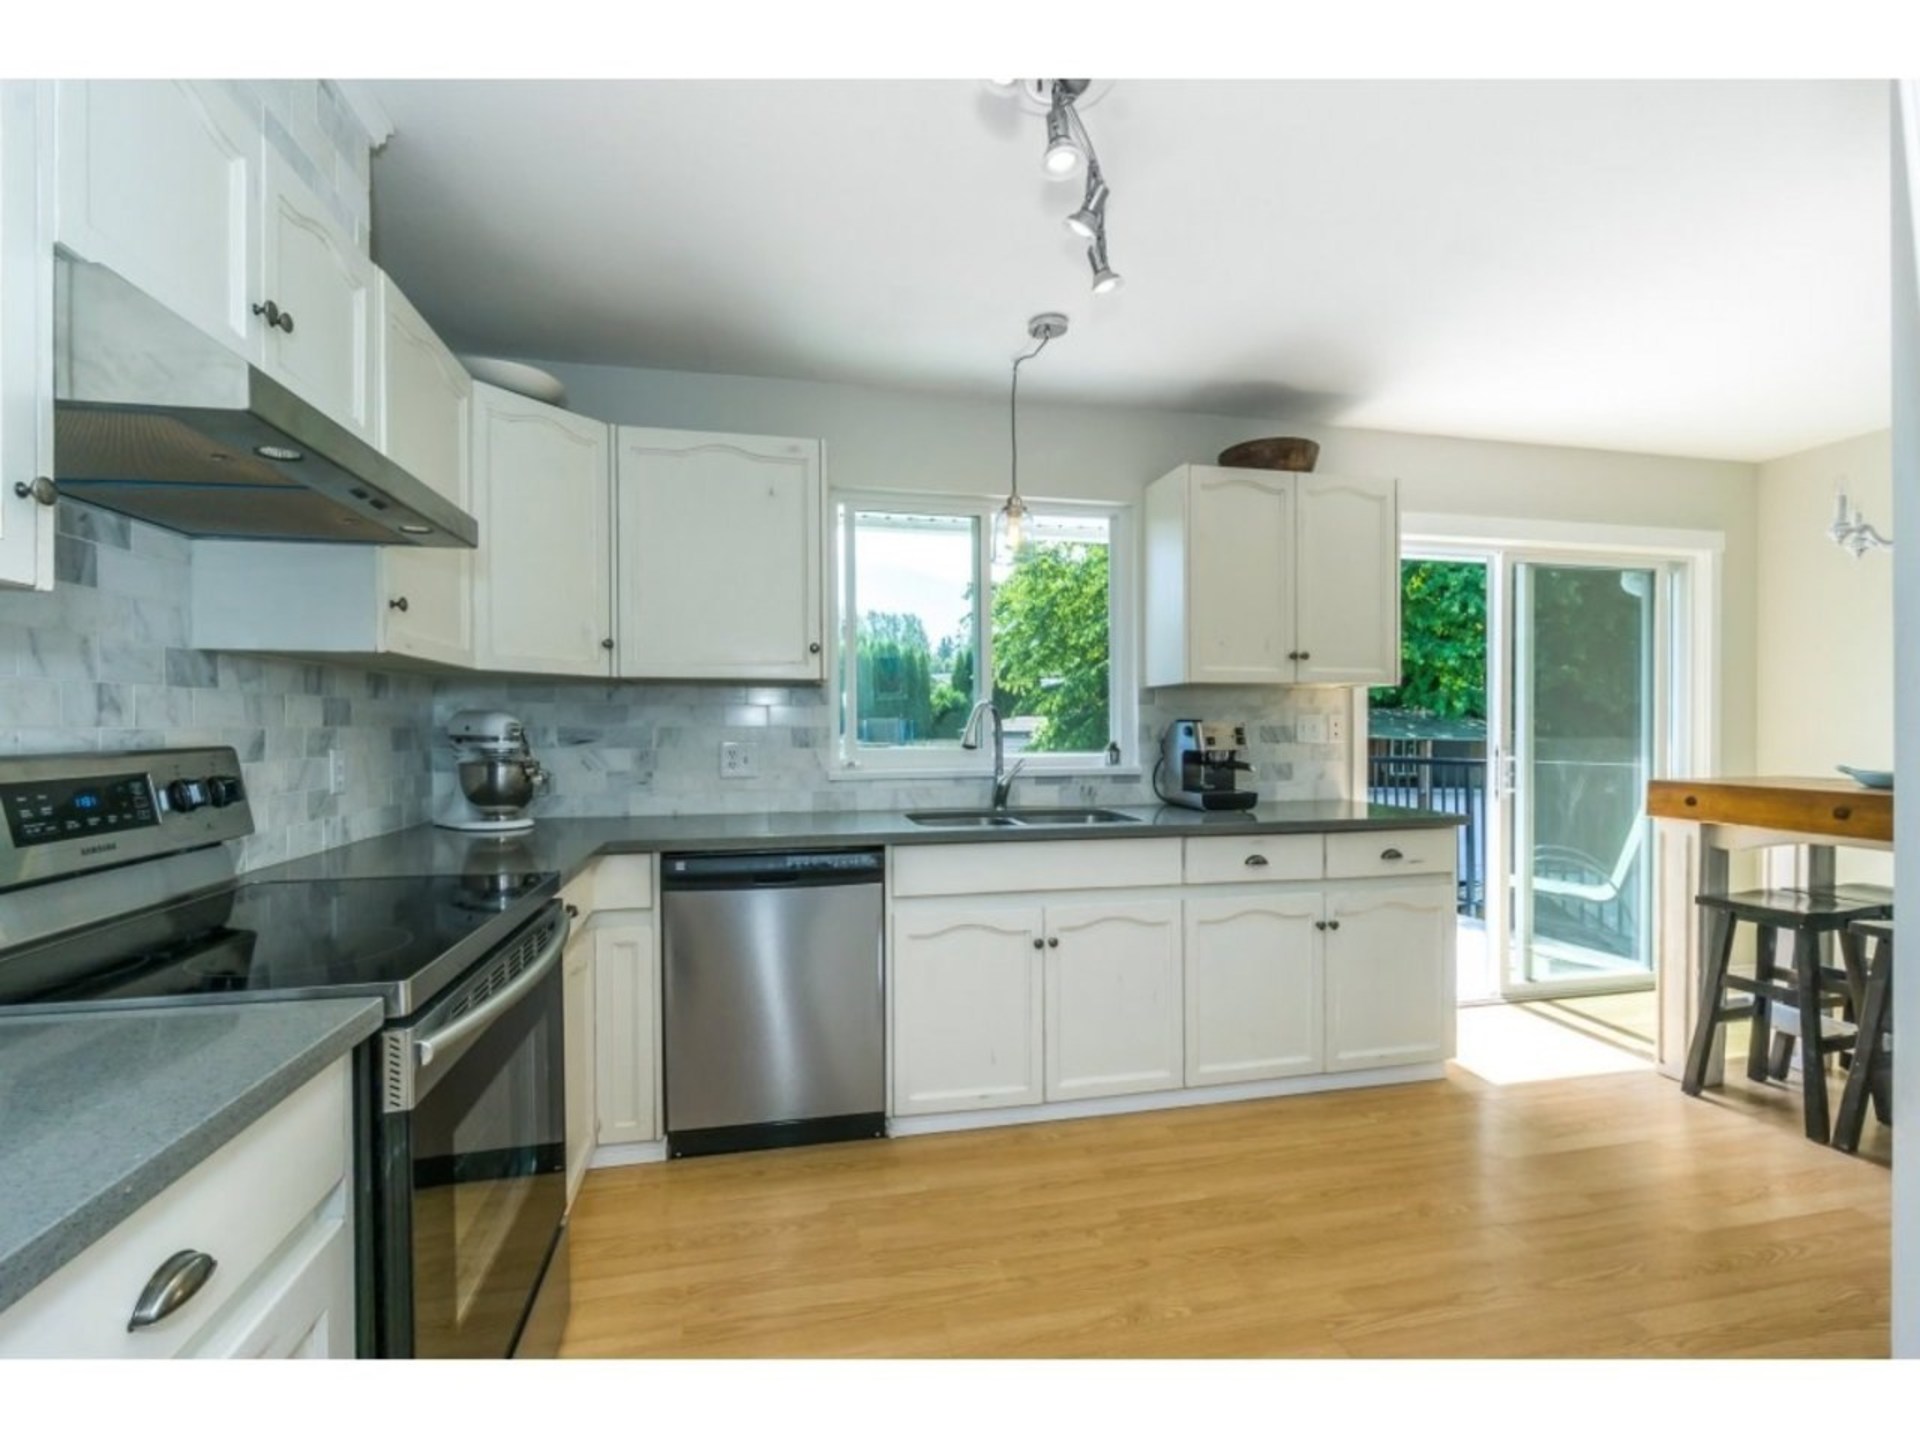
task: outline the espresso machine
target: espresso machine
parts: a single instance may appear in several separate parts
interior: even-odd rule
[[[1156,791],[1164,802],[1205,811],[1250,809],[1258,802],[1254,790],[1238,788],[1236,775],[1253,771],[1253,766],[1237,757],[1247,746],[1245,726],[1188,719],[1172,721],[1162,739],[1162,780],[1156,783]]]
[[[534,825],[532,817],[525,813],[537,789],[546,783],[546,772],[530,751],[520,719],[501,711],[462,710],[450,719],[447,735],[456,757],[458,788],[435,823],[443,828],[501,834],[525,831]]]

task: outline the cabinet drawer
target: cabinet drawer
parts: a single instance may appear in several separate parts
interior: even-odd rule
[[[1042,842],[1010,841],[960,845],[899,846],[892,855],[893,894],[900,897],[1145,887],[1177,885],[1181,876],[1181,840],[1170,838],[1146,840],[1105,840]]]
[[[1400,831],[1368,831],[1332,833],[1326,836],[1326,874],[1328,878],[1349,878],[1447,873],[1454,867],[1457,841],[1454,830],[1449,827]]]
[[[349,1081],[345,1059],[338,1061],[158,1195],[0,1315],[0,1356],[163,1359],[178,1354],[248,1288],[256,1272],[346,1178]],[[148,1328],[129,1333],[126,1322],[154,1271],[176,1251],[204,1250],[217,1264],[203,1288],[172,1314]]]
[[[1184,879],[1189,884],[1315,880],[1322,878],[1324,853],[1323,836],[1319,834],[1228,837],[1220,836],[1185,840]]]

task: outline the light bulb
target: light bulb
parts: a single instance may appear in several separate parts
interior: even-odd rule
[[[1092,271],[1092,292],[1096,295],[1105,295],[1116,291],[1122,283],[1122,277],[1110,267],[1107,259],[1104,235],[1100,234],[1089,248],[1088,253],[1089,264]]]
[[[1084,240],[1094,240],[1102,231],[1104,224],[1104,213],[1108,192],[1104,183],[1090,178],[1088,192],[1080,209],[1067,217],[1065,223],[1069,230]]]
[[[1010,555],[1019,550],[1024,542],[1024,524],[1027,513],[1027,508],[1017,495],[1011,495],[1001,510],[1002,523],[1002,547]]]

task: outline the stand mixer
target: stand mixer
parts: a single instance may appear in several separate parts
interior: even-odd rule
[[[537,789],[546,784],[547,773],[530,752],[521,720],[503,711],[462,710],[450,719],[447,735],[455,756],[459,791],[434,823],[444,828],[502,834],[532,829],[534,819],[525,813]]]

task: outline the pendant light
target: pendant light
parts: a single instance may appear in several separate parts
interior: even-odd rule
[[[1041,353],[1051,341],[1065,334],[1068,328],[1068,317],[1056,312],[1047,312],[1032,317],[1028,323],[1028,334],[1036,343],[1033,349],[1015,358],[1012,367],[1009,407],[1010,453],[1010,494],[999,511],[997,552],[1010,560],[1025,544],[1025,526],[1030,512],[1018,491],[1018,454],[1017,399],[1020,366]]]

